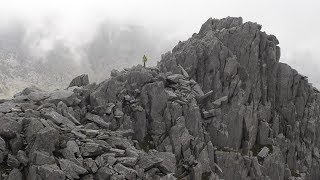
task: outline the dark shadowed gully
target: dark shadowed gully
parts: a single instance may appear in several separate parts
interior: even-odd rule
[[[99,84],[89,84],[88,76],[82,75],[74,79],[67,89],[48,92],[35,87],[25,89],[11,100],[0,102],[0,179],[18,180],[22,179],[33,180],[48,179],[52,180],[75,179],[93,180],[153,179],[168,180],[181,179],[199,180],[203,179],[212,180],[224,179],[229,180],[296,180],[301,179],[316,180],[320,179],[320,116],[320,93],[308,83],[307,79],[289,66],[279,62],[280,54],[279,42],[276,37],[261,31],[261,25],[250,22],[243,23],[242,18],[227,17],[223,19],[209,19],[202,26],[199,32],[186,41],[180,42],[171,52],[165,53],[156,67],[144,67],[140,65],[121,71],[112,71],[110,78]]]

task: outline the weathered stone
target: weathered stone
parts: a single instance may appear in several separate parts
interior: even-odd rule
[[[263,147],[260,152],[259,152],[257,156],[261,158],[265,158],[268,154],[269,152],[269,148],[267,147]]]
[[[141,95],[142,97],[142,101],[145,107],[146,111],[146,113],[150,116],[151,120],[150,124],[151,128],[151,132],[156,135],[160,135],[166,132],[165,124],[163,118],[163,112],[165,109],[166,104],[168,99],[167,93],[165,91],[163,82],[154,82],[156,83],[151,83],[147,84],[143,87]]]
[[[261,121],[259,124],[258,139],[258,143],[263,145],[267,145],[268,144],[269,132],[269,124],[267,122]]]
[[[219,170],[219,176],[220,178],[229,179],[245,179],[247,176],[249,170],[245,167],[244,161],[240,154],[233,152],[228,152],[216,151],[217,165],[221,168],[222,174]]]
[[[58,90],[51,92],[49,96],[45,101],[46,102],[57,104],[61,101],[65,103],[65,104],[69,106],[74,105],[79,103],[79,99],[77,99],[72,91],[68,90]]]
[[[220,107],[222,103],[228,101],[228,96],[224,96],[214,101],[213,103],[216,107]]]
[[[47,164],[55,164],[55,160],[53,156],[52,156],[47,152],[35,151],[29,156],[31,156],[30,159],[31,163],[35,165],[39,165],[39,166]]]
[[[160,178],[160,180],[174,180],[178,179],[171,174],[168,174]]]
[[[169,135],[174,149],[174,153],[179,159],[181,156],[181,151],[183,151],[187,149],[192,138],[192,137],[189,133],[185,125],[185,119],[182,117],[181,117],[177,119],[177,124],[171,128],[170,133]]]
[[[71,81],[69,85],[69,87],[77,86],[80,87],[85,86],[89,84],[89,79],[87,74],[83,74],[79,76],[78,76]]]
[[[87,170],[84,168],[80,166],[69,160],[65,159],[59,159],[59,163],[62,171],[65,173],[67,178],[72,179],[78,179],[80,174],[81,175],[87,173]]]
[[[37,132],[41,130],[43,127],[44,129],[44,127],[40,120],[33,118],[32,119],[31,117],[30,122],[27,127],[25,132],[26,140],[29,144],[30,143],[32,139],[36,136]]]
[[[18,151],[23,148],[24,144],[23,141],[23,137],[19,134],[17,134],[15,138],[11,139],[9,142],[10,148],[13,153],[13,154],[17,154]]]
[[[153,154],[150,155],[146,154],[148,155],[143,155],[143,156],[139,158],[137,165],[139,165],[139,167],[144,169],[146,171],[154,167],[156,167],[160,165],[160,163],[164,161],[165,160],[160,157],[156,156]]]
[[[85,143],[82,147],[81,145],[80,151],[81,149],[82,156],[87,157],[98,156],[104,153],[103,149],[100,145],[96,143],[88,142],[89,143]]]
[[[67,118],[58,113],[53,109],[46,109],[46,108],[41,110],[41,114],[43,118],[49,119],[55,123],[55,124],[60,125],[62,124],[70,127],[74,127],[75,125],[74,123]]]
[[[0,163],[2,163],[4,159],[5,155],[5,153],[7,150],[7,148],[6,143],[4,139],[0,137]]]
[[[98,168],[95,161],[91,158],[85,158],[83,164],[84,162],[84,167],[89,171],[93,173],[96,173],[98,169]]]
[[[164,160],[160,163],[159,168],[160,170],[166,174],[169,173],[175,173],[176,171],[176,159],[174,154],[169,152],[158,152],[160,153],[156,153],[156,157],[157,156],[163,159]]]
[[[27,165],[29,161],[29,160],[25,152],[21,150],[20,149],[17,153],[17,158],[21,164],[22,163],[24,166],[28,166]]]
[[[16,158],[16,156],[9,154],[8,153],[7,161],[7,165],[11,167],[18,168],[19,168],[20,164],[19,160]]]
[[[137,173],[135,170],[130,168],[126,167],[123,165],[119,163],[117,164],[116,164],[114,168],[115,170],[116,171],[121,174],[125,176],[127,180],[128,179],[136,179]]]
[[[261,31],[261,25],[250,22],[243,23],[242,18],[227,17],[223,19],[209,19],[201,28],[200,32],[194,35],[186,41],[180,43],[170,52],[163,55],[156,68],[139,66],[119,72],[113,71],[110,79],[98,84],[88,85],[87,77],[77,77],[69,85],[86,86],[81,88],[76,87],[48,92],[32,87],[14,96],[13,100],[0,100],[0,163],[2,178],[6,178],[9,171],[4,163],[17,168],[11,171],[9,179],[19,179],[22,169],[27,180],[54,179],[124,179],[221,179],[231,180],[240,179],[319,179],[320,175],[319,151],[320,139],[319,133],[320,99],[319,91],[314,88],[305,77],[284,63],[279,63],[280,53],[279,42],[276,37]],[[55,163],[60,160],[60,167]]]
[[[184,79],[184,76],[180,74],[173,74],[168,76],[167,75],[167,80],[172,83],[178,83],[180,79]]]
[[[221,109],[212,109],[208,111],[205,111],[203,112],[203,116],[205,119],[217,116],[221,114]]]
[[[138,160],[138,158],[136,157],[118,157],[117,159],[117,163],[118,162],[128,167],[134,167],[136,164]]]
[[[96,115],[89,113],[86,114],[86,119],[95,123],[100,126],[104,128],[109,129],[110,123],[105,122],[102,118]]]
[[[40,176],[42,179],[53,180],[65,180],[66,178],[65,173],[59,169],[59,167],[55,164],[49,165],[45,164],[45,165],[40,166],[37,171]]]
[[[144,139],[146,135],[147,127],[147,122],[145,110],[142,108],[141,107],[141,111],[135,111],[134,114],[135,118],[134,119],[134,129],[135,133],[134,135],[135,139],[136,139],[140,142],[142,142]]]
[[[75,155],[80,155],[80,151],[79,147],[75,141],[69,140],[71,141],[68,141],[66,145],[67,145],[67,147],[61,150],[62,155],[67,159],[70,159],[68,160],[75,158]]]
[[[117,156],[123,156],[125,154],[125,150],[113,148],[112,148],[108,151],[112,153],[113,153]]]
[[[56,144],[58,143],[59,137],[59,132],[55,129],[50,127],[46,127],[37,132],[36,138],[31,151],[35,151],[35,150],[48,152],[49,153],[51,154],[55,149]]]
[[[14,120],[9,117],[0,117],[0,135],[7,138],[13,138],[22,131],[22,124]]]
[[[116,147],[119,148],[124,149],[132,147],[132,146],[131,142],[127,139],[126,138],[116,137],[114,136],[109,138],[108,137],[107,141],[112,147]]]
[[[191,168],[190,179],[198,180],[202,179],[202,167],[201,163],[198,163],[198,164]]]
[[[105,166],[101,168],[97,171],[96,176],[97,180],[103,180],[110,179],[112,175],[116,173],[114,170],[109,168],[110,167]]]
[[[13,168],[15,169],[10,170],[12,171],[10,172],[8,177],[7,180],[23,180],[23,176],[19,169]]]
[[[272,154],[270,154],[264,159],[263,166],[264,171],[263,172],[264,174],[269,176],[272,179],[283,179],[284,175],[284,160],[278,147],[273,147],[273,151]]]

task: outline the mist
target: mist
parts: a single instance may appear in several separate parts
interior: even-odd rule
[[[320,71],[318,42],[320,41],[320,25],[313,20],[320,17],[318,10],[320,6],[320,2],[312,0],[301,2],[296,0],[270,1],[262,0],[258,2],[252,0],[238,1],[234,0],[228,1],[206,0],[194,1],[170,0],[154,1],[141,0],[131,1],[127,0],[93,1],[60,0],[52,1],[33,0],[24,2],[15,0],[11,1],[3,1],[0,11],[0,98],[10,97],[24,88],[31,85],[35,85],[41,88],[50,90],[67,87],[72,78],[83,73],[89,74],[90,82],[99,82],[109,77],[110,71],[114,69],[121,69],[141,63],[141,57],[145,54],[150,58],[149,65],[156,65],[162,54],[170,50],[181,40],[185,40],[200,29],[201,25],[209,18],[222,18],[228,16],[242,16],[245,21],[253,21],[263,25],[263,30],[270,34],[276,35],[279,40],[282,51],[281,61],[287,63],[304,75],[308,76],[315,86],[320,87],[319,73]]]

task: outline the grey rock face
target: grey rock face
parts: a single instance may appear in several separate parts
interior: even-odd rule
[[[54,180],[62,180],[66,179],[64,172],[60,170],[60,168],[56,165],[46,165],[48,164],[40,166],[37,170],[37,174],[43,179]],[[37,176],[34,176],[31,178],[35,177]]]
[[[20,169],[12,169],[14,170],[10,170],[12,171],[10,172],[7,180],[23,180],[23,178],[22,173],[18,170]]]
[[[77,86],[80,87],[85,86],[89,84],[89,78],[87,74],[83,74],[79,76],[78,76],[71,81],[69,85],[69,87]]]
[[[136,179],[137,173],[135,170],[130,168],[126,167],[123,165],[119,163],[114,167],[115,171],[116,171],[120,174],[124,175],[126,179]]]
[[[86,119],[95,123],[100,126],[104,128],[107,128],[108,129],[110,125],[110,123],[105,122],[102,118],[96,115],[89,113],[86,114]]]
[[[40,150],[38,151],[43,151],[47,152],[51,154],[55,149],[55,147],[58,142],[59,136],[59,132],[55,129],[50,127],[46,127],[46,128],[41,129],[37,134],[31,151]]]
[[[67,178],[72,179],[78,179],[79,177],[79,175],[87,173],[87,170],[84,168],[80,166],[69,160],[65,159],[60,159],[59,162],[61,170],[65,173]]]
[[[34,87],[30,87],[19,93],[11,100],[0,102],[0,162],[2,176],[11,179],[114,179],[157,179],[168,180],[174,179],[251,180],[284,179],[315,180],[320,178],[320,132],[320,93],[308,83],[307,79],[289,66],[280,62],[280,52],[279,43],[276,37],[261,31],[261,25],[250,22],[243,22],[242,18],[227,17],[223,19],[210,19],[203,24],[199,32],[186,41],[180,42],[171,52],[165,53],[156,67],[146,68],[140,65],[121,71],[112,71],[110,78],[97,85],[88,83],[87,76],[81,76],[74,79],[69,85],[79,87],[47,92]]]
[[[2,136],[8,138],[13,138],[22,131],[22,124],[13,119],[9,117],[0,117],[0,136]]]

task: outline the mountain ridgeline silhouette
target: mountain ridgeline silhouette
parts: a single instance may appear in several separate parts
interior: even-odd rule
[[[2,100],[0,106],[0,173],[9,179],[96,179],[100,180],[111,179],[154,179],[167,180],[182,179],[199,180],[203,179],[248,180],[266,179],[279,180],[285,179],[296,180],[300,179],[315,180],[320,179],[320,96],[319,91],[310,84],[306,78],[288,65],[281,62],[279,42],[276,37],[261,31],[262,26],[252,22],[243,22],[242,17],[229,17],[221,19],[208,19],[202,26],[200,30],[187,40],[179,43],[169,52],[162,55],[161,60],[155,67],[138,65],[120,71],[114,70],[110,71],[110,77],[99,83],[90,83],[87,75],[81,75],[75,78],[63,89],[50,91],[32,86],[15,95],[12,100]],[[90,57],[105,57],[103,47],[101,51],[91,53]],[[104,41],[99,39],[97,46],[104,47]],[[129,47],[121,47],[130,52]],[[102,72],[106,67],[100,66]]]

